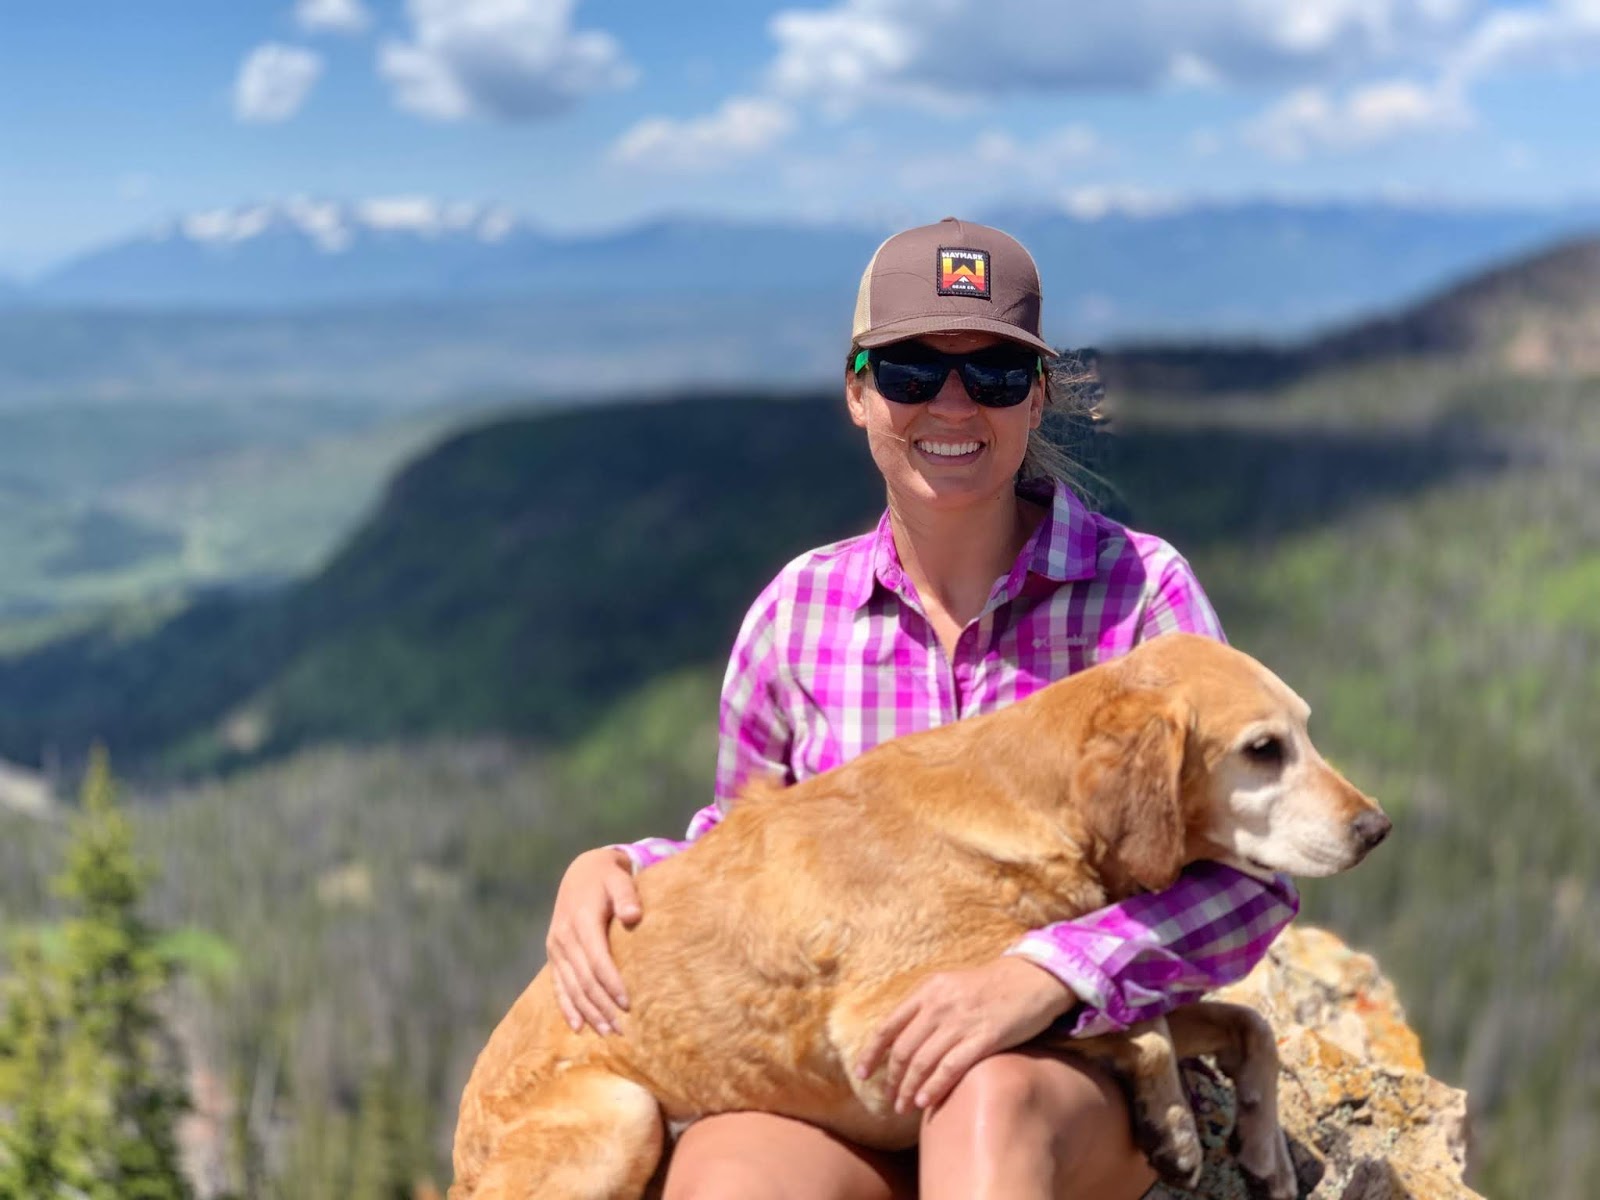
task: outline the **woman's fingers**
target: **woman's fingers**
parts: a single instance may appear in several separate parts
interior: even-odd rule
[[[946,1062],[951,1052],[963,1040],[961,1031],[946,1027],[933,1029],[909,1058],[896,1089],[895,1110],[903,1113],[915,1105],[924,1107],[926,1102],[922,1097],[925,1082]]]
[[[612,1031],[604,1008],[595,1002],[592,991],[586,988],[579,968],[569,960],[564,960],[556,967],[564,981],[568,996],[584,1022],[603,1034]],[[595,986],[594,992],[601,991]]]
[[[591,994],[598,991],[597,1001],[607,1010],[609,1020],[615,1021],[628,1006],[626,988],[612,958],[607,933],[611,915],[608,911],[599,922],[580,924],[576,931],[582,963],[587,976],[585,981]]]
[[[899,1104],[899,1097],[907,1071],[927,1043],[936,1038],[940,1032],[939,1024],[931,1016],[926,1008],[921,1008],[914,1019],[901,1031],[888,1051],[885,1073],[885,1094],[896,1097],[897,1111],[903,1111]]]
[[[606,888],[610,900],[612,912],[626,925],[630,926],[638,922],[643,916],[636,885],[632,876],[627,874],[617,874],[607,879]]]
[[[569,997],[587,1023],[603,1034],[613,1032],[620,1014],[606,986],[597,973],[597,965],[609,968],[614,979],[617,975],[608,955],[598,965],[594,960],[596,939],[604,952],[604,936],[585,937],[585,926],[574,922],[564,927],[552,937],[550,960],[561,972]]]
[[[563,980],[562,971],[556,963],[551,962],[552,984],[559,1007],[566,1022],[574,1032],[579,1032],[584,1024],[584,1018],[569,997],[567,987]]]
[[[619,1014],[610,994],[594,972],[591,963],[580,955],[572,963],[574,980],[579,990],[578,1002],[584,1009],[594,1027],[604,1035],[613,1032]]]
[[[921,1083],[913,1084],[909,1074],[905,1091],[911,1092],[910,1102],[920,1109],[929,1109],[941,1103],[969,1069],[990,1052],[980,1043],[969,1038],[956,1040],[941,1056],[932,1070]]]
[[[558,1003],[569,1023],[588,1023],[601,1033],[613,1033],[629,1003],[627,990],[610,952],[609,931],[613,918],[632,926],[642,917],[642,909],[628,859],[613,847],[604,847],[578,855],[565,874],[558,892],[545,949],[554,975]]]
[[[900,1033],[916,1017],[919,1008],[915,995],[901,1004],[879,1027],[860,1056],[856,1070],[858,1078],[867,1079],[877,1068],[889,1047],[895,1043]]]

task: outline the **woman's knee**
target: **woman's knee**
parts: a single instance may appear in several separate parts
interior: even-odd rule
[[[987,1158],[1046,1157],[1055,1169],[1076,1172],[1089,1168],[1117,1170],[1123,1162],[1136,1171],[1143,1162],[1133,1144],[1127,1107],[1116,1084],[1105,1071],[1077,1060],[1024,1051],[991,1056],[970,1069],[925,1128],[924,1134],[963,1140],[972,1152]]]
[[[852,1146],[810,1125],[767,1114],[736,1113],[706,1119],[690,1127],[675,1148],[667,1168],[663,1200],[902,1200],[916,1194],[909,1163]]]
[[[1042,1151],[1056,1152],[1062,1126],[1074,1120],[1076,1105],[1062,1102],[1077,1091],[1057,1077],[1049,1062],[1021,1053],[1004,1053],[986,1058],[969,1069],[946,1099],[933,1123],[960,1127],[971,1138],[991,1140],[1014,1149],[1025,1144]]]

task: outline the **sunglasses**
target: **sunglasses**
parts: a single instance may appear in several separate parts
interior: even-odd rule
[[[999,344],[966,354],[947,354],[921,342],[907,341],[855,353],[852,370],[857,374],[870,365],[877,391],[887,400],[905,405],[929,402],[939,393],[951,371],[956,371],[969,397],[977,404],[991,408],[1008,408],[1027,400],[1035,377],[1044,377],[1044,361],[1037,352],[1012,344]]]

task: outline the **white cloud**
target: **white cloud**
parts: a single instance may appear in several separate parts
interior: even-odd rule
[[[1100,220],[1110,214],[1146,218],[1164,215],[1181,210],[1185,204],[1177,194],[1133,185],[1097,184],[1068,189],[1058,198],[1064,211],[1082,220]]]
[[[636,74],[613,37],[601,31],[575,31],[571,26],[574,0],[408,0],[407,11],[411,25],[411,41],[387,40],[379,51],[379,72],[391,83],[398,106],[431,119],[450,121],[476,115],[515,120],[548,116],[567,111],[589,93],[629,85]]]
[[[609,156],[616,163],[682,171],[713,169],[768,150],[784,138],[794,127],[794,116],[787,106],[767,98],[733,96],[712,114],[687,120],[654,117],[638,122],[616,141]]]
[[[1077,165],[1101,152],[1103,147],[1099,137],[1091,127],[1083,123],[1072,123],[1043,135],[1031,142],[1021,142],[1005,131],[989,130],[979,135],[974,148],[975,155],[979,162],[992,167],[1029,170],[1053,174],[1063,168]]]
[[[1336,99],[1324,86],[1308,85],[1291,93],[1242,129],[1243,140],[1281,160],[1296,160],[1321,151],[1350,152],[1422,134],[1459,130],[1475,123],[1468,97],[1472,88],[1485,77],[1526,72],[1592,69],[1600,64],[1600,0],[1552,0],[1548,4],[1470,12],[1474,22],[1461,28],[1451,45],[1439,55],[1431,85],[1405,81],[1369,82]],[[1463,11],[1441,0],[1445,16],[1455,18]]]
[[[300,27],[307,32],[362,33],[372,24],[372,16],[359,0],[297,0],[295,8],[295,18]]]
[[[1464,81],[1490,74],[1524,70],[1582,70],[1600,64],[1600,0],[1554,0],[1548,6],[1499,10],[1486,16],[1452,57],[1448,70],[1452,78]]]
[[[298,112],[322,72],[322,59],[307,49],[269,42],[258,47],[249,54],[242,64],[234,85],[234,111],[239,120],[260,123],[282,122]]]
[[[907,192],[944,193],[947,188],[951,197],[982,195],[986,198],[1028,191],[1050,191],[1088,163],[1109,153],[1096,132],[1084,123],[1072,123],[1025,141],[1000,128],[981,131],[968,150],[947,147],[934,154],[917,154],[902,160],[894,175],[899,186]],[[884,173],[881,159],[876,174]]]
[[[1415,135],[1466,128],[1474,119],[1462,95],[1449,85],[1428,88],[1409,81],[1396,80],[1355,88],[1339,100],[1320,88],[1304,88],[1290,94],[1245,128],[1245,139],[1276,159],[1297,160],[1319,150],[1348,151],[1364,149]]]
[[[1370,69],[1438,63],[1484,0],[1124,0],[1114,5],[1076,5],[1068,12],[1055,0],[840,0],[828,9],[780,11],[769,24],[779,50],[768,77],[775,92],[840,112],[884,99],[920,105],[951,105],[1007,92],[1093,90],[1151,90],[1156,88],[1340,80]]]

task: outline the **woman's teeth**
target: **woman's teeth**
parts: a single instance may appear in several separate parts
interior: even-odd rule
[[[957,443],[944,443],[920,441],[915,443],[918,449],[938,456],[956,457],[974,452],[981,448],[981,443],[976,441]]]

